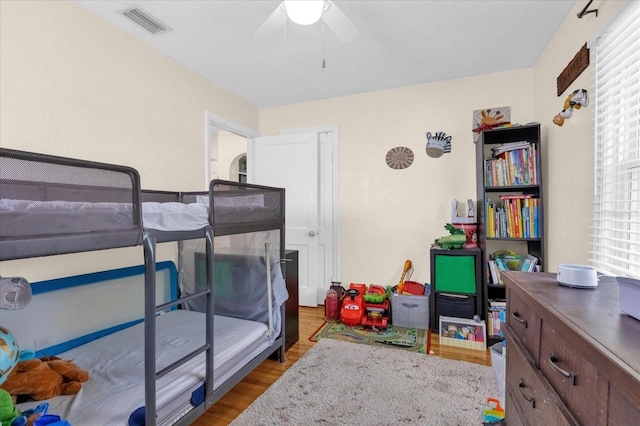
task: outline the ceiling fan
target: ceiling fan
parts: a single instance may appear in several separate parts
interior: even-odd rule
[[[329,27],[342,42],[347,43],[353,40],[359,35],[360,31],[352,21],[330,0],[314,1],[292,1],[286,0],[281,2],[273,12],[256,32],[253,36],[269,37],[277,33],[285,24],[287,20],[305,25],[314,23],[320,19]],[[309,9],[307,8],[315,9],[316,16],[308,20],[298,21],[295,15],[298,9]]]

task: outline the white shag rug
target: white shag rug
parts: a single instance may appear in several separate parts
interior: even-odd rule
[[[487,397],[497,397],[498,393],[491,367],[390,348],[356,344],[332,339],[322,339],[233,421],[232,426],[285,425],[393,425],[404,424],[450,426],[482,425],[482,410],[487,407]]]

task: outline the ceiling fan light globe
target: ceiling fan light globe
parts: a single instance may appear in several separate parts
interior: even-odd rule
[[[324,0],[284,0],[285,8],[288,18],[295,23],[301,25],[309,25],[318,21],[322,14],[324,6]]]

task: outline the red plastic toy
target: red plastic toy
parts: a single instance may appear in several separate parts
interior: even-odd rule
[[[364,297],[364,314],[362,317],[361,325],[369,327],[383,329],[387,329],[389,318],[389,312],[390,304],[386,290],[382,286],[371,285]]]
[[[343,299],[340,314],[340,320],[344,325],[354,326],[360,324],[361,322],[364,310],[363,305],[363,295],[357,287],[353,289],[354,283],[350,287],[347,291],[347,296]]]
[[[341,300],[340,321],[344,324],[350,326],[361,325],[374,328],[386,329],[389,321],[389,315],[390,303],[387,292],[382,286],[371,285],[368,290],[366,284],[351,283],[349,288],[346,292],[346,296]]]

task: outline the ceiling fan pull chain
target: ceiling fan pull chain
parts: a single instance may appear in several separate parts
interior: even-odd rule
[[[323,19],[322,21],[322,64],[322,68],[324,69],[326,65],[325,60],[325,24]]]

